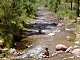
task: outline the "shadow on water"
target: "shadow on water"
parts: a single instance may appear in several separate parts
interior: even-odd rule
[[[37,41],[33,38],[25,37],[27,38],[23,38],[20,42],[16,42],[17,44],[15,48],[18,50],[22,50],[26,49],[26,45],[30,45],[34,42],[35,42]]]
[[[25,28],[33,29],[38,30],[39,28],[39,27],[43,30],[48,28],[45,27],[51,26],[56,27],[57,25],[57,23],[49,23],[51,24],[47,23],[33,23],[29,24],[26,24],[26,27]]]

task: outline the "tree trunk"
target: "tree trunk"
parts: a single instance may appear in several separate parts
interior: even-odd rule
[[[79,0],[77,0],[76,6],[77,4],[76,13],[77,17],[79,17]]]
[[[72,4],[73,0],[71,0],[71,11],[72,9]]]

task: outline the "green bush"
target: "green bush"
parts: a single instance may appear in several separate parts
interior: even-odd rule
[[[8,48],[12,47],[13,39],[13,35],[11,34],[5,34],[4,33],[3,38],[5,42],[5,47]]]
[[[22,30],[24,27],[24,23],[23,22],[29,18],[32,18],[35,14],[35,10],[37,6],[36,4],[37,0],[36,1],[34,0],[0,0],[0,35],[5,41],[5,46],[9,48],[12,46],[13,40],[13,39],[17,38],[21,38],[21,34]]]

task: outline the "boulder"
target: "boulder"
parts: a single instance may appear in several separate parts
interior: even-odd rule
[[[58,44],[57,46],[56,44],[56,51],[61,51],[59,50],[66,51],[67,47],[66,46],[62,44]]]
[[[74,49],[71,53],[75,56],[79,56],[80,54],[80,48],[76,48],[78,49]]]

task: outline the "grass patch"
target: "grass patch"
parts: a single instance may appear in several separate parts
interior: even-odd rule
[[[0,54],[0,58],[3,58],[5,56],[2,54]]]
[[[63,20],[62,22],[65,24],[70,24],[76,21],[74,20]]]

